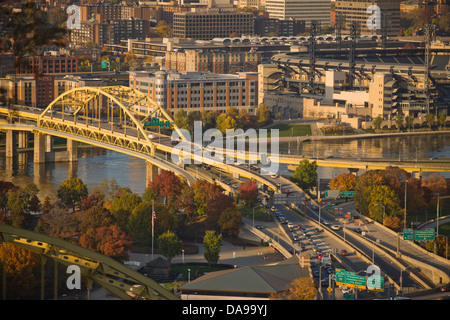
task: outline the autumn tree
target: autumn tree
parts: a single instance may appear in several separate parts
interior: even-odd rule
[[[342,173],[334,178],[330,181],[329,186],[331,190],[350,191],[354,191],[356,183],[356,177],[354,174]]]
[[[88,189],[87,187],[80,178],[71,178],[66,180],[62,183],[57,191],[57,196],[62,202],[64,204],[69,207],[72,207],[75,212],[76,207],[80,202],[82,198],[88,196]]]
[[[259,127],[262,127],[268,125],[271,121],[270,116],[270,112],[266,105],[262,103],[258,106],[258,107],[256,111],[256,120]]]
[[[86,210],[81,211],[76,214],[77,220],[79,221],[78,228],[81,233],[85,233],[89,229],[95,229],[101,227],[107,227],[112,225],[115,221],[109,210],[97,206],[93,206]]]
[[[143,198],[144,200],[149,202],[154,199],[156,202],[163,203],[163,196],[166,200],[168,205],[176,209],[178,209],[180,205],[179,198],[182,192],[184,185],[183,181],[174,173],[171,171],[166,170],[162,170],[149,184],[144,193]]]
[[[426,117],[426,121],[431,131],[431,128],[434,123],[435,119],[435,115],[432,113],[427,113],[425,119]]]
[[[368,210],[369,201],[368,197],[368,193],[366,191],[370,186],[379,185],[383,185],[383,178],[378,171],[374,170],[370,170],[365,172],[357,177],[355,187],[355,206],[358,211],[363,214],[367,214]]]
[[[207,230],[203,239],[203,244],[205,249],[204,256],[209,265],[214,264],[214,265],[218,263],[220,255],[220,249],[222,241],[222,237],[220,234],[216,234],[215,231],[211,230]]]
[[[66,239],[70,238],[76,234],[77,234],[77,222],[67,208],[63,207],[64,206],[55,205],[48,213],[42,214],[38,222],[39,228],[42,232],[48,235],[59,238]]]
[[[180,254],[183,246],[182,241],[180,240],[176,234],[170,231],[166,231],[158,237],[157,244],[158,249],[161,254],[170,262],[176,256]]]
[[[303,278],[298,278],[293,280],[289,285],[287,289],[277,294],[271,295],[270,299],[275,300],[317,300],[317,291],[316,286],[311,278],[307,277]]]
[[[222,231],[230,236],[236,236],[239,234],[241,221],[242,221],[242,216],[240,210],[239,210],[235,207],[230,207],[223,211],[218,222],[218,224]]]
[[[113,258],[124,260],[128,259],[128,252],[132,243],[131,238],[117,226],[114,225],[109,227],[101,227],[94,229],[90,229],[80,237],[79,244],[86,248],[100,253]]]
[[[38,268],[40,264],[39,255],[31,251],[13,244],[5,242],[0,247],[0,270],[5,272],[6,278],[6,293],[8,299],[15,299],[27,297],[31,298],[37,290],[39,283]]]
[[[238,197],[243,201],[246,206],[251,207],[255,206],[257,204],[258,200],[259,191],[255,181],[253,180],[248,180],[239,186],[238,191]]]
[[[384,221],[384,225],[389,228],[397,232],[400,231],[403,226],[403,221],[400,217],[396,216],[387,216]]]

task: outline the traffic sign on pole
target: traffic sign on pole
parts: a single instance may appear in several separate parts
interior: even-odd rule
[[[354,197],[354,191],[341,191],[340,193],[340,197]]]
[[[424,230],[416,230],[415,235],[415,240],[418,241],[422,240],[427,241],[431,241],[435,240],[435,230],[432,228],[428,228]]]
[[[414,239],[414,230],[412,229],[403,229],[403,240],[408,240],[413,241]]]

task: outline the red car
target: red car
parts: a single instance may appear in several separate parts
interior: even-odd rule
[[[349,255],[348,254],[348,252],[344,249],[340,251],[340,255],[345,256]]]

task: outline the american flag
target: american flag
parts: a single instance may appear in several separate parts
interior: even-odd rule
[[[154,225],[156,218],[156,214],[154,210],[152,213],[152,237],[154,237]]]

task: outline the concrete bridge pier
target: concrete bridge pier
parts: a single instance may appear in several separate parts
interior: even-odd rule
[[[68,158],[69,162],[77,162],[78,160],[78,142],[74,140],[70,139],[67,139],[67,146]]]
[[[38,132],[34,132],[34,163],[45,163],[45,138],[45,134],[42,134]]]
[[[53,136],[49,135],[45,135],[45,152],[51,152],[53,151],[53,147],[54,141]]]
[[[159,172],[158,167],[150,162],[147,161],[146,164],[146,186],[148,186],[158,174]]]
[[[17,155],[16,150],[17,152],[17,139],[16,132],[13,130],[7,130],[6,137],[6,158],[12,158],[16,156]]]

